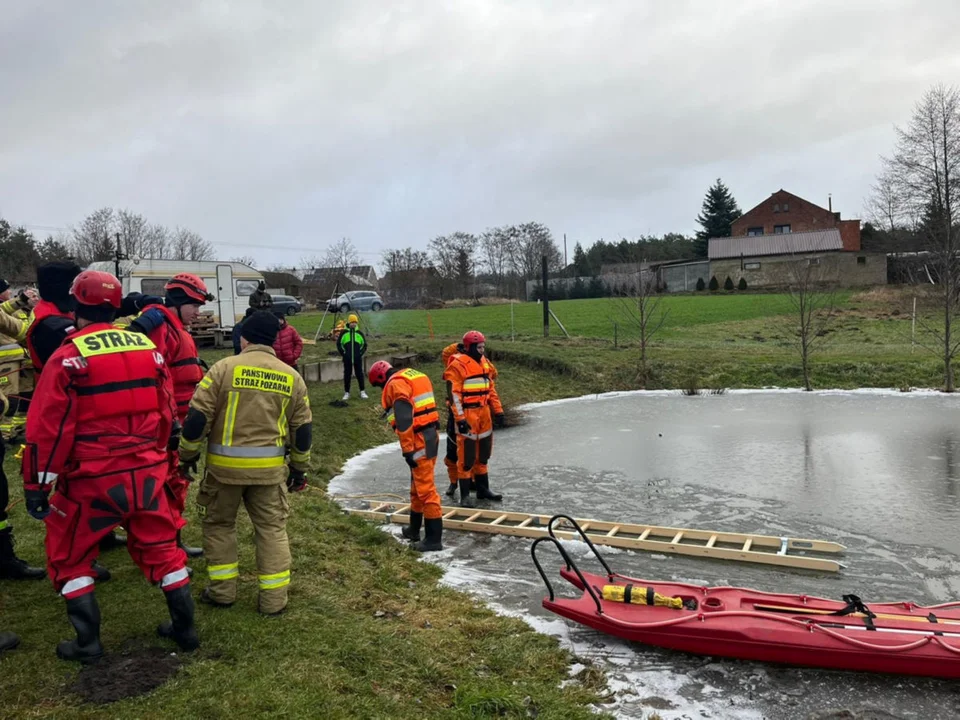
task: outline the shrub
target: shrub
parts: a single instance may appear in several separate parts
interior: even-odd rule
[[[734,288],[734,283],[729,275],[724,282],[724,289],[727,291],[732,291]]]
[[[709,290],[712,292],[716,292],[719,288],[719,283],[714,275],[709,282]]]
[[[740,291],[744,291],[746,290],[748,286],[746,281],[744,277],[741,277],[738,284],[738,290]]]
[[[701,292],[699,291],[704,291],[706,287],[706,283],[704,281],[702,277],[701,277],[697,279],[696,287],[696,291]]]

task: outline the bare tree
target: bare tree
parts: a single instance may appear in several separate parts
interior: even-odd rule
[[[106,207],[93,212],[82,221],[79,227],[73,228],[73,250],[79,264],[86,265],[92,262],[111,259],[115,256],[116,247],[114,235],[115,229],[115,220],[113,208]]]
[[[159,224],[154,224],[147,227],[146,250],[146,257],[154,259],[166,259],[170,257],[172,253],[172,240],[169,229]]]
[[[177,227],[173,232],[171,240],[171,259],[195,261],[212,259],[214,255],[213,247],[198,234],[185,228]]]
[[[255,269],[257,262],[252,256],[247,255],[245,256],[236,256],[231,258],[230,261],[245,264]]]
[[[455,295],[462,294],[464,290],[469,292],[475,269],[476,261],[476,253],[478,242],[476,236],[465,232],[458,231],[449,235],[436,237],[429,244],[430,253],[435,267],[438,273]]]
[[[865,208],[867,220],[875,226],[883,229],[891,233],[895,233],[898,227],[904,224],[906,219],[904,215],[904,205],[897,184],[889,173],[883,171],[871,187],[871,193],[865,204]]]
[[[794,312],[786,316],[796,338],[796,346],[800,355],[805,391],[811,391],[810,362],[813,355],[825,342],[829,328],[835,318],[837,277],[835,272],[826,270],[819,257],[801,257],[782,263],[779,269],[778,283],[786,289]]]
[[[344,237],[329,247],[324,256],[323,266],[329,268],[337,269],[340,273],[346,275],[352,267],[359,263],[359,254],[350,239]]]
[[[669,312],[661,306],[663,296],[657,292],[657,284],[655,275],[643,268],[643,262],[637,262],[633,283],[614,298],[623,318],[637,331],[639,338],[639,364],[638,381],[645,385],[649,377],[648,349],[652,340],[663,327]]]
[[[562,254],[556,244],[549,229],[541,223],[530,222],[510,229],[515,239],[511,245],[512,255],[511,260],[512,266],[523,279],[534,279],[540,276],[542,258],[545,254],[548,259],[548,269],[555,272],[562,267]]]
[[[116,212],[116,228],[120,235],[122,250],[128,258],[141,258],[150,256],[151,247],[150,228],[145,218],[141,215],[124,209]]]
[[[516,229],[510,226],[487,229],[480,237],[480,244],[482,248],[487,271],[492,275],[499,295],[507,272],[510,267],[511,258],[516,256],[518,239]]]
[[[954,392],[953,361],[960,347],[960,342],[955,337],[953,325],[960,306],[960,263],[958,259],[958,228],[952,213],[960,198],[960,92],[957,88],[938,85],[927,91],[915,107],[910,121],[905,128],[896,128],[897,140],[893,155],[883,159],[885,174],[894,188],[901,212],[922,218],[920,225],[921,237],[929,253],[931,267],[934,272],[942,322],[922,321],[921,328],[934,340],[944,365],[944,391]]]

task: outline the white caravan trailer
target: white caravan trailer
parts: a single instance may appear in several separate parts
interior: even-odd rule
[[[186,272],[199,276],[216,299],[204,305],[202,312],[213,316],[216,326],[224,328],[232,328],[238,320],[242,319],[249,304],[249,296],[253,294],[263,277],[258,271],[242,263],[234,262],[139,259],[119,261],[120,277],[124,296],[133,291],[163,297],[165,284],[176,274]],[[114,261],[91,262],[89,269],[116,273],[116,265]]]

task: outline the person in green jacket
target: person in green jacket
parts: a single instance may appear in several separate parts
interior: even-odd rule
[[[344,394],[342,400],[346,402],[350,397],[351,376],[355,374],[359,386],[361,399],[369,399],[365,389],[365,383],[363,365],[363,357],[367,350],[366,340],[362,332],[357,329],[358,323],[358,316],[351,313],[348,317],[347,327],[343,331],[337,343],[338,352],[342,356],[344,371]]]

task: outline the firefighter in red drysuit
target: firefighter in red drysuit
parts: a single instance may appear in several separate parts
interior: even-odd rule
[[[45,363],[62,344],[69,333],[74,331],[74,300],[70,293],[71,285],[82,270],[77,264],[69,261],[54,261],[37,267],[37,288],[41,299],[32,310],[26,337],[26,346],[34,368],[35,380],[38,384]],[[100,551],[105,551],[126,546],[126,539],[112,531],[101,540]],[[111,576],[109,570],[96,562],[94,566],[98,582],[107,582]]]
[[[168,467],[168,447],[174,443],[172,384],[162,356],[146,336],[116,328],[111,323],[121,302],[121,283],[110,273],[86,270],[75,278],[70,293],[76,300],[76,329],[45,363],[27,421],[23,468],[26,509],[32,517],[45,520],[48,571],[55,587],[66,600],[68,617],[78,637],[58,644],[57,653],[61,659],[94,663],[104,654],[100,639],[100,611],[94,594],[95,581],[91,567],[101,538],[122,522],[129,531],[129,554],[151,582],[163,589],[172,621],[158,627],[160,635],[174,639],[183,651],[195,649],[199,644],[193,620],[194,608],[184,553],[176,545],[177,521],[164,490]]]
[[[214,299],[201,279],[191,273],[182,273],[175,276],[166,284],[163,304],[148,305],[129,327],[131,331],[144,333],[153,341],[164,358],[172,379],[177,422],[182,425],[189,409],[189,403],[204,373],[194,340],[187,330],[204,304]],[[181,529],[187,524],[183,516],[191,479],[181,470],[177,453],[170,452],[170,473],[167,484],[171,494],[171,502],[178,515]],[[183,545],[179,531],[176,541],[190,558],[202,556],[202,548]]]
[[[502,501],[502,495],[490,492],[487,463],[492,453],[494,425],[502,427],[504,418],[503,409],[495,388],[496,369],[484,355],[485,339],[479,331],[468,331],[462,338],[463,353],[452,354],[442,376],[446,382],[457,432],[458,457],[457,472],[462,504],[469,501],[469,494],[472,480],[476,489],[477,499]]]
[[[442,551],[442,514],[439,494],[436,489],[434,476],[439,444],[439,420],[432,385],[427,375],[411,368],[400,370],[394,369],[387,361],[377,361],[370,369],[368,376],[371,385],[382,388],[381,403],[400,442],[403,457],[411,470],[410,497],[410,524],[402,529],[402,536],[416,543],[415,549],[422,551]],[[425,526],[425,538],[420,540],[421,526]]]

